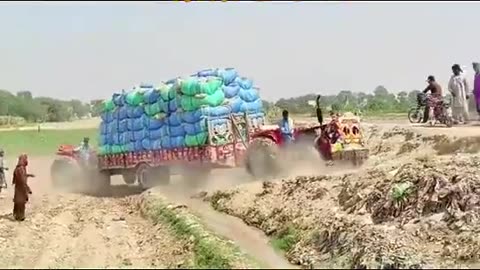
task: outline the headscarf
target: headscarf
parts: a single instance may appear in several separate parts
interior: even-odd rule
[[[24,167],[28,165],[28,156],[25,154],[21,154],[18,158],[18,160],[17,167],[22,166]]]

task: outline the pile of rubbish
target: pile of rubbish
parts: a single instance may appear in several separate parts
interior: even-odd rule
[[[264,116],[259,92],[250,79],[240,76],[236,70],[232,68],[224,69],[210,69],[201,71],[189,77],[172,79],[157,86],[143,84],[128,92],[114,94],[111,99],[104,101],[100,131],[100,153],[104,154],[166,149],[201,146],[207,144],[208,138],[207,118],[220,132],[227,129],[230,115],[247,115],[248,121],[260,125],[264,124]]]

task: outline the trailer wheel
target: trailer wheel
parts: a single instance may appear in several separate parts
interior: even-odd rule
[[[246,157],[246,169],[249,174],[255,178],[266,178],[270,177],[275,176],[279,173],[280,169],[278,159],[278,151],[277,146],[273,140],[269,138],[255,138],[250,144],[247,150]]]
[[[211,171],[211,167],[192,167],[188,168],[185,168],[182,174],[182,177],[185,185],[191,188],[198,188],[203,187],[205,186],[208,179]]]
[[[153,175],[155,179],[155,185],[164,186],[165,186],[170,184],[170,176],[171,178],[170,172],[170,168],[166,166],[162,166],[154,169],[154,175]]]
[[[124,172],[122,175],[122,177],[125,183],[129,185],[134,184],[136,180],[136,176],[135,172],[133,172],[129,170],[129,171]]]
[[[152,187],[153,187],[152,174],[152,169],[148,164],[142,163],[137,168],[137,173],[136,171],[138,185],[143,189],[148,189]]]

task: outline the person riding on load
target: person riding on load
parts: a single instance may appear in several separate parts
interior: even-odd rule
[[[85,162],[89,160],[90,149],[89,144],[89,139],[88,137],[84,137],[83,141],[81,143],[78,147],[74,149],[74,151],[80,153],[80,155]]]
[[[282,121],[281,119],[278,125],[279,125],[281,136],[285,143],[290,143],[295,140],[294,139],[294,125],[293,120],[289,117],[289,113],[287,110],[283,110],[282,113]]]

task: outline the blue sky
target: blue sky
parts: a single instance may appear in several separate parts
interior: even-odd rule
[[[468,67],[467,76],[472,76],[471,61],[480,61],[480,35],[475,33],[479,23],[480,3],[315,3],[311,2],[281,3],[264,2],[256,3],[167,3],[143,2],[117,3],[14,3],[0,3],[0,88],[12,91],[30,90],[33,94],[65,98],[79,98],[83,100],[108,97],[111,93],[144,82],[157,83],[179,75],[188,75],[195,71],[210,67],[236,67],[243,76],[251,77],[260,88],[262,97],[271,100],[315,92],[327,94],[342,90],[371,91],[379,84],[393,91],[424,88],[426,77],[433,73],[445,87],[449,77],[451,64],[458,63]]]

